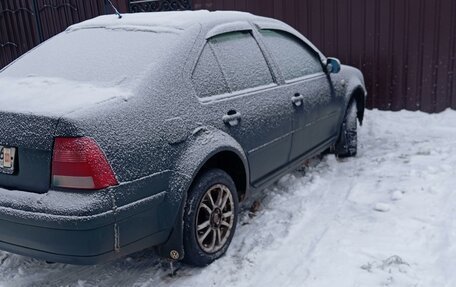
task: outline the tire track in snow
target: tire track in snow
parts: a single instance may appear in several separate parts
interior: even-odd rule
[[[360,153],[357,158],[338,162],[330,155],[315,168],[311,168],[306,174],[295,172],[285,177],[267,191],[259,194],[263,209],[252,219],[244,211],[242,223],[226,256],[204,269],[181,266],[175,277],[169,278],[170,269],[149,250],[103,265],[84,267],[59,264],[48,265],[40,261],[0,251],[0,286],[156,286],[160,287],[185,286],[313,286],[439,286],[452,287],[456,285],[454,270],[456,266],[456,226],[454,222],[456,215],[454,186],[456,159],[456,127],[447,124],[456,122],[456,113],[449,112],[439,115],[405,112],[396,113],[369,111],[365,127],[361,131]],[[379,201],[388,203],[391,208],[386,214],[373,211],[373,206]],[[385,260],[394,255],[400,256],[407,264],[387,265]],[[403,198],[392,202],[391,195],[396,191],[403,192]],[[371,263],[372,268],[362,269]],[[419,223],[415,218],[423,219]]]
[[[349,197],[352,189],[355,184],[355,180],[351,177],[346,177],[346,175],[343,171],[346,165],[351,163],[353,159],[343,161],[335,164],[335,171],[324,176],[330,176],[326,179],[329,190],[322,200],[322,204],[318,208],[314,210],[312,217],[308,219],[306,223],[301,224],[301,230],[297,231],[297,233],[306,234],[306,230],[314,222],[322,223],[322,219],[321,212],[326,215],[326,219],[323,220],[324,224],[321,231],[315,234],[314,235],[307,247],[307,251],[303,253],[301,259],[304,263],[302,266],[296,265],[289,273],[287,277],[289,278],[285,285],[291,286],[295,283],[294,279],[299,277],[304,268],[306,271],[306,276],[301,276],[302,280],[299,281],[303,284],[308,281],[308,280],[311,275],[310,266],[314,257],[315,252],[319,247],[319,245],[326,236],[331,228],[335,223],[340,211]],[[335,176],[337,179],[338,184],[336,190],[332,189],[332,182]],[[344,166],[339,166],[340,163]]]
[[[17,275],[3,279],[7,286],[159,286],[197,286],[202,277],[210,277],[213,284],[228,284],[232,286],[249,286],[284,282],[284,277],[299,273],[301,280],[306,281],[309,275],[308,265],[311,261],[312,255],[329,229],[340,208],[347,199],[352,186],[352,180],[342,180],[343,184],[339,184],[337,189],[332,188],[334,178],[340,177],[340,169],[337,162],[332,158],[326,158],[316,167],[309,170],[306,174],[295,172],[286,176],[277,184],[259,195],[262,199],[263,210],[253,219],[248,219],[247,211],[243,213],[244,225],[240,226],[229,252],[226,256],[205,269],[198,269],[185,266],[181,268],[175,278],[168,277],[170,270],[150,250],[141,252],[125,259],[121,259],[114,262],[95,266],[75,266],[63,264],[50,264],[16,255],[10,255],[15,259],[8,273]],[[274,252],[280,252],[293,263],[289,263],[280,271],[284,276],[268,275],[267,268],[280,268],[273,259],[269,264],[264,264],[268,257],[275,258],[267,252],[271,247]],[[245,278],[244,282],[231,278],[222,281],[214,269],[223,270],[227,264],[234,274]],[[275,234],[274,226],[278,223],[282,225],[283,234]],[[307,235],[297,245],[295,239],[301,232]],[[264,273],[255,269],[259,262],[263,263]],[[254,273],[261,274],[257,278],[249,276]],[[19,273],[12,271],[17,268],[21,269]],[[319,228],[314,227],[317,221]],[[295,267],[290,270],[289,264]],[[291,203],[292,209],[287,208]]]
[[[267,192],[266,207],[267,211],[255,219],[246,232],[241,231],[236,236],[238,240],[242,240],[244,245],[236,250],[236,256],[241,254],[244,260],[237,274],[244,280],[236,281],[217,281],[220,286],[282,286],[291,280],[306,281],[309,275],[308,267],[311,261],[312,255],[337,217],[339,211],[348,197],[353,184],[353,179],[343,179],[345,175],[341,176],[341,171],[337,165],[346,163],[337,163],[333,157],[328,157],[318,166],[310,170],[304,177],[298,173],[294,173],[282,180],[286,186],[280,183]],[[283,235],[276,234],[272,240],[265,245],[260,243],[268,240],[268,234],[275,225],[268,226],[268,219],[280,220],[282,218],[271,211],[272,214],[268,214],[269,209],[276,211],[282,209],[284,204],[293,202],[293,213],[299,214],[291,218],[286,227],[287,233]],[[231,265],[230,259],[225,258],[214,264],[220,265],[214,269],[220,268],[224,265]],[[253,231],[258,241],[245,243]],[[285,264],[277,264],[277,253],[281,257]],[[302,206],[304,212],[298,213],[296,206]],[[341,180],[335,189],[334,183],[336,178]],[[214,272],[211,265],[210,272]],[[237,246],[236,239],[233,245]],[[283,196],[288,200],[283,200]]]

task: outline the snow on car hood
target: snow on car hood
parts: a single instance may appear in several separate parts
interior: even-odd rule
[[[34,114],[48,116],[62,116],[69,113],[98,104],[115,99],[120,99],[127,100],[130,96],[132,92],[116,87],[103,87],[92,84],[56,78],[37,77],[13,78],[5,77],[0,79],[0,112],[10,112],[28,114]]]

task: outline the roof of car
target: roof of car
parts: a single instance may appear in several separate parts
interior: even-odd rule
[[[215,11],[199,10],[197,11],[177,11],[167,12],[127,13],[123,14],[121,19],[116,14],[100,16],[71,26],[65,31],[69,32],[84,29],[94,29],[99,28],[104,29],[134,31],[141,31],[159,33],[163,32],[180,34],[184,30],[188,30],[195,25],[201,25],[206,34],[206,38],[219,34],[236,30],[246,30],[245,22],[254,22],[262,28],[269,29],[277,29],[284,30],[291,33],[300,38],[316,51],[323,60],[324,56],[313,44],[291,27],[276,19],[259,16],[246,12],[232,11]],[[230,27],[224,27],[226,23]],[[200,29],[193,29],[194,32]]]
[[[204,26],[218,26],[216,25],[234,21],[251,21],[257,19],[266,19],[246,12],[228,11],[218,11],[212,12],[205,10],[198,11],[184,11],[162,12],[145,13],[123,14],[121,20],[115,15],[107,15],[94,18],[69,27],[66,31],[72,31],[81,29],[98,28],[134,30],[148,30],[157,31],[157,29],[180,30],[184,30],[194,24],[200,24]]]

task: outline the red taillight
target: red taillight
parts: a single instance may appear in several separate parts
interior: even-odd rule
[[[54,187],[95,190],[102,189],[110,186],[119,185],[110,165],[101,149],[93,139],[86,137],[78,138],[55,138],[52,165],[52,183]]]

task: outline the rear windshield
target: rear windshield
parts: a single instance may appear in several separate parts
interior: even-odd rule
[[[1,72],[0,76],[13,77],[26,77],[30,76],[60,78],[76,81],[84,81],[109,84],[127,84],[143,76],[146,70],[165,55],[170,52],[178,40],[179,35],[174,33],[133,31],[101,29],[85,29],[62,33],[47,41],[21,58]]]

